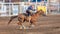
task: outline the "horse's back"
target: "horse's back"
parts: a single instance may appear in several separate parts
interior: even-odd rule
[[[17,17],[28,16],[27,13],[22,13],[17,15],[19,16]]]

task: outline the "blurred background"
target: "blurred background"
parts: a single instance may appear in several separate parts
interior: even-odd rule
[[[15,16],[19,14],[20,13],[25,13],[27,8],[29,7],[27,6],[31,6],[29,5],[34,4],[35,5],[35,9],[38,8],[38,10],[42,9],[45,13],[46,15],[51,14],[49,15],[53,14],[51,15],[57,15],[58,14],[59,16],[60,12],[60,0],[0,0],[0,17],[7,16]]]

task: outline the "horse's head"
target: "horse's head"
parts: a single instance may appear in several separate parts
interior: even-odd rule
[[[36,12],[40,15],[47,16],[45,15],[43,10],[40,10]]]

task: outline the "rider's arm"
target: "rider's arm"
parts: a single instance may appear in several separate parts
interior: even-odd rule
[[[30,6],[29,8],[28,6],[28,10],[36,11],[35,10],[37,9],[35,9]]]

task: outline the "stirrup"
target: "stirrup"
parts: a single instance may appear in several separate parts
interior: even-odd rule
[[[31,16],[28,17],[31,18]]]
[[[31,16],[29,16],[29,23],[31,19]]]

